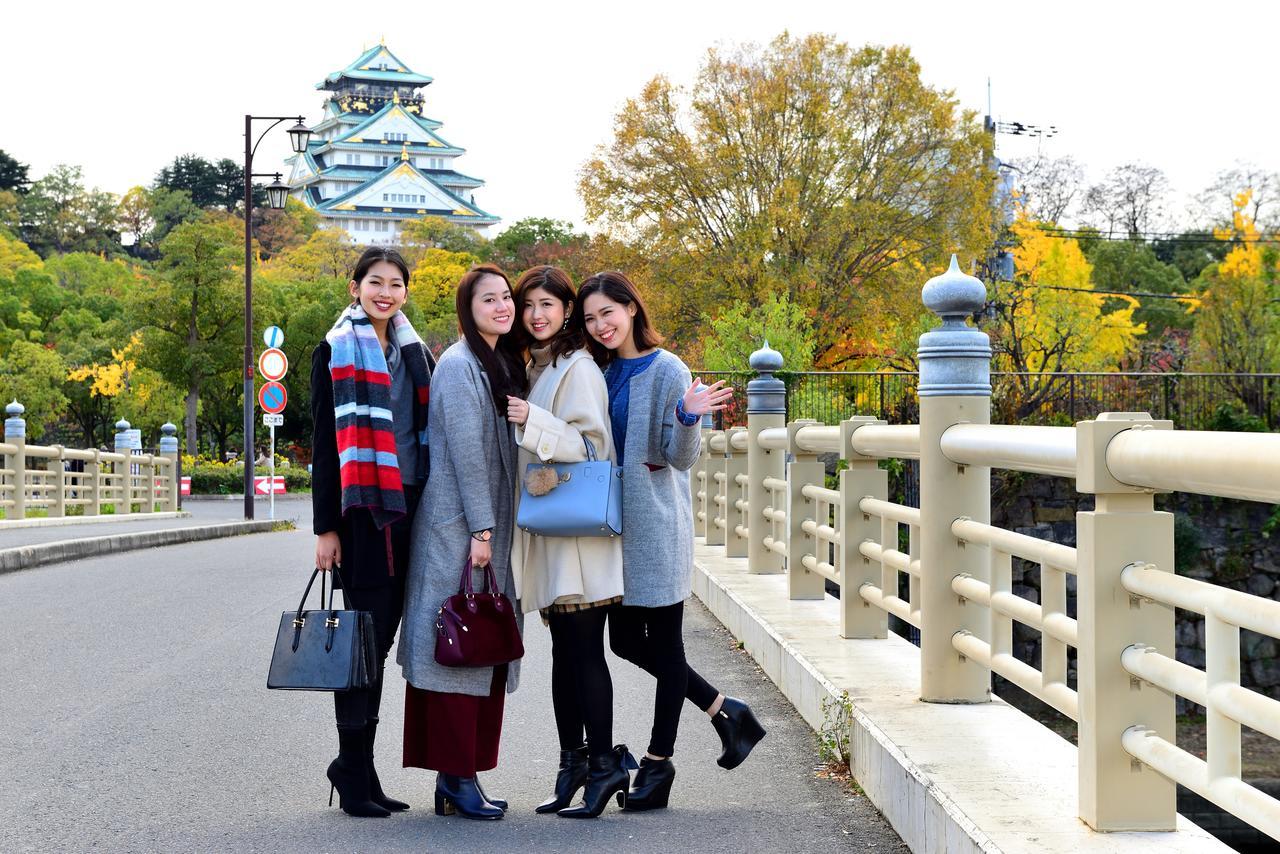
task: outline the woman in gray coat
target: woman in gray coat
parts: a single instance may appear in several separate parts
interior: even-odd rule
[[[438,771],[435,800],[436,814],[458,813],[472,819],[499,819],[505,814],[506,802],[485,795],[476,773],[496,767],[505,693],[516,689],[519,661],[496,667],[446,667],[435,662],[436,616],[446,598],[458,592],[464,566],[472,566],[474,590],[484,589],[484,573],[477,568],[491,566],[500,589],[515,603],[515,589],[509,562],[514,519],[515,447],[506,415],[507,395],[525,395],[524,363],[509,336],[515,314],[510,285],[499,267],[479,264],[462,277],[457,290],[456,309],[464,338],[444,352],[431,379],[428,425],[430,474],[413,527],[403,626],[398,655],[406,680],[404,764]]]
[[[656,346],[662,341],[651,325],[635,285],[620,272],[603,272],[585,281],[577,294],[591,351],[604,368],[617,461],[623,468],[623,552],[624,602],[610,612],[610,644],[614,653],[656,676],[655,712],[650,744],[625,801],[624,810],[645,810],[666,807],[674,776],[673,755],[681,707],[686,698],[708,714],[724,746],[718,763],[727,770],[738,766],[766,733],[744,702],[721,694],[686,663],[682,638],[683,603],[691,591],[693,531],[689,473],[700,451],[699,416],[725,408],[733,393],[719,382],[708,388],[691,379],[689,370],[677,356]]]

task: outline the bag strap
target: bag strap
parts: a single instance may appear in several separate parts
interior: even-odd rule
[[[300,620],[308,596],[318,574],[321,578],[321,588],[320,592],[321,600],[321,607],[324,607],[325,593],[325,578],[322,570],[316,566],[307,584],[295,614],[295,621]]]
[[[587,460],[591,462],[597,462],[597,454],[593,444],[584,432],[583,439],[586,451]]]
[[[473,565],[469,556],[464,562],[459,585],[459,593],[469,595],[473,593],[472,573]]]

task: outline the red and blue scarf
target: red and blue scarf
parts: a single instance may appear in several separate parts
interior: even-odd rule
[[[407,510],[392,424],[391,401],[391,378],[382,346],[363,308],[357,302],[344,310],[325,338],[331,347],[330,372],[332,377],[336,434],[339,457],[342,515],[357,507],[368,508],[377,527],[386,531],[388,561],[391,565],[390,524],[405,515]],[[425,449],[431,358],[424,344],[403,313],[398,311],[389,322],[388,334],[394,337],[415,388],[414,428],[423,446],[420,460],[425,460]]]

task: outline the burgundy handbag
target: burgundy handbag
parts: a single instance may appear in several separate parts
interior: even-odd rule
[[[452,667],[482,667],[504,664],[524,657],[524,648],[513,605],[506,595],[498,591],[491,565],[485,565],[485,589],[477,593],[472,590],[472,565],[469,558],[463,569],[458,593],[447,598],[438,612],[436,624],[437,634],[434,659],[441,665]]]

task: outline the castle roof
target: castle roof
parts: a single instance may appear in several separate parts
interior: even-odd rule
[[[317,211],[331,213],[344,211],[357,212],[362,216],[385,216],[393,217],[439,215],[479,222],[497,222],[499,218],[481,209],[445,187],[437,178],[444,177],[416,168],[406,161],[397,161],[385,167],[361,186],[332,199],[320,200],[312,196]],[[410,186],[421,190],[425,200],[401,203],[380,201],[378,197],[392,182],[406,182]]]
[[[344,78],[363,81],[424,86],[433,82],[431,77],[413,72],[384,45],[380,44],[365,51],[345,68],[331,73],[322,81],[316,85],[316,89],[332,89]]]

